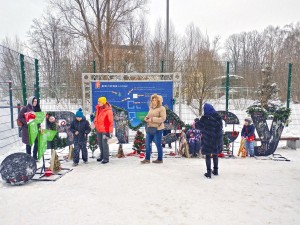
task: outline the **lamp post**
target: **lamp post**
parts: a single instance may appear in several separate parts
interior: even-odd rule
[[[166,67],[165,72],[169,72],[169,0],[166,0]]]

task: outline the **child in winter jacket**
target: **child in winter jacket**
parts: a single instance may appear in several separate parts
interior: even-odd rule
[[[201,134],[200,130],[196,129],[195,127],[195,123],[191,126],[193,127],[189,129],[186,134],[188,139],[189,149],[189,153],[190,153],[192,158],[197,158],[200,150],[201,142]]]
[[[86,163],[88,162],[87,143],[87,135],[91,132],[91,128],[89,123],[84,116],[81,107],[76,113],[76,119],[71,123],[70,130],[73,133],[74,137],[74,151],[73,166],[77,166],[79,162],[79,157],[80,149],[82,152],[82,158],[85,164]]]
[[[247,153],[248,156],[253,157],[254,157],[254,146],[255,136],[254,131],[255,133],[255,128],[252,122],[251,118],[246,118],[245,121],[241,134],[242,138],[244,138],[245,142],[245,146]]]

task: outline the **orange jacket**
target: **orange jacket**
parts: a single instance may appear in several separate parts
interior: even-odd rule
[[[97,131],[103,133],[112,133],[113,131],[114,122],[113,117],[113,113],[111,105],[108,103],[105,104],[105,105],[101,107],[98,104],[96,107],[96,111],[95,115],[94,124],[95,126]]]

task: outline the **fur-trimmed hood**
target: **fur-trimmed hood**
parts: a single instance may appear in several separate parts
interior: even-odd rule
[[[152,104],[152,100],[153,98],[157,98],[158,102],[157,106],[155,107],[159,107],[162,106],[163,101],[163,97],[162,96],[155,93],[156,94],[151,95],[150,102],[150,108],[154,108]]]

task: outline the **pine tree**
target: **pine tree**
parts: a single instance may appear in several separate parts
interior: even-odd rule
[[[94,151],[98,148],[97,139],[96,131],[97,130],[93,129],[89,137],[89,143],[88,147],[92,152],[92,158],[94,158]]]
[[[142,151],[145,151],[145,138],[143,133],[139,130],[138,130],[135,136],[133,147],[133,149],[135,152],[136,150],[139,155]]]
[[[265,109],[269,112],[275,112],[280,106],[281,105],[277,103],[278,99],[278,91],[279,91],[278,87],[276,83],[272,83],[272,71],[271,67],[266,67],[266,68],[262,70],[263,76],[264,76],[263,81],[263,82],[260,87],[258,92],[259,96],[259,103],[260,107]]]

